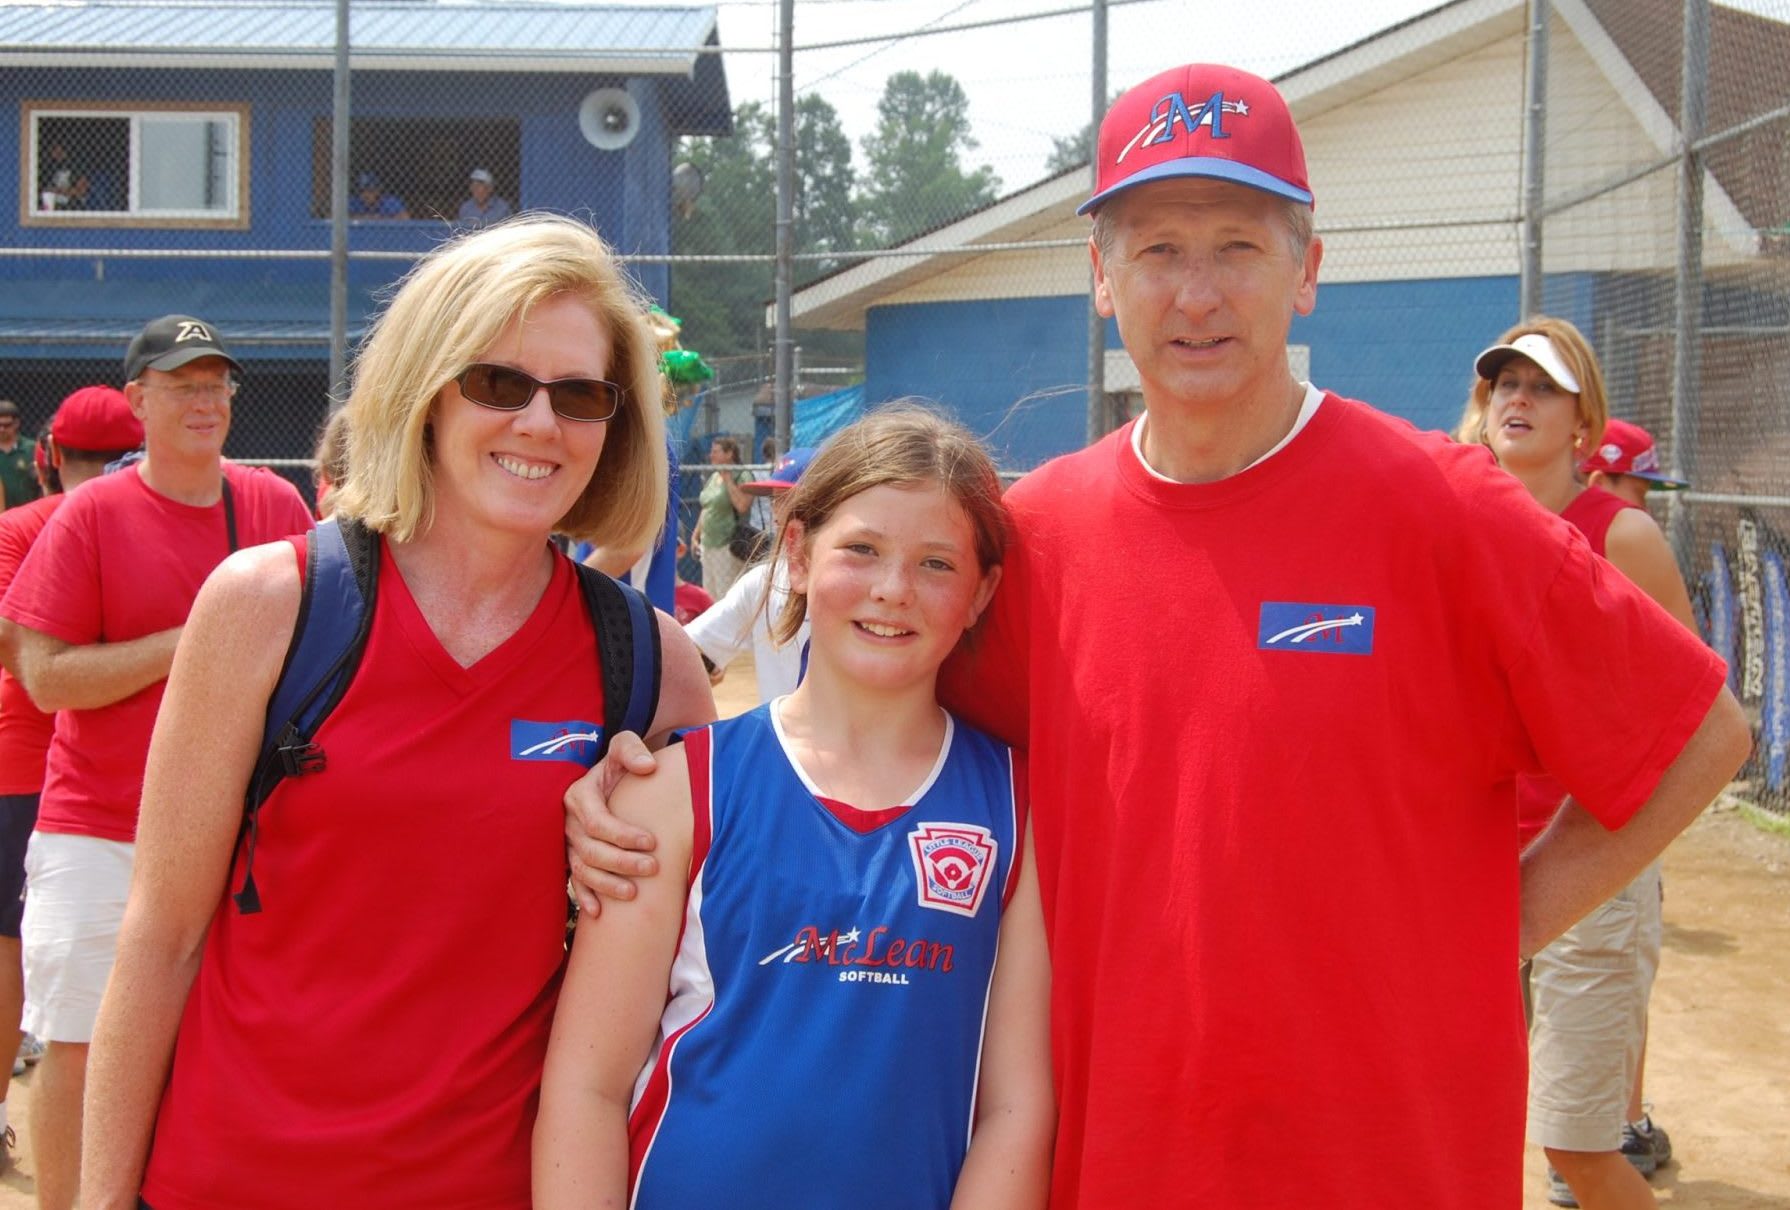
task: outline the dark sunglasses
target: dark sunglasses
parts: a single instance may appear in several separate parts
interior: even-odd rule
[[[581,422],[602,422],[611,419],[618,409],[623,389],[617,384],[599,379],[573,378],[544,382],[520,370],[481,362],[468,367],[455,380],[464,396],[477,404],[503,411],[517,411],[526,407],[540,388],[546,387],[552,411],[565,419]]]

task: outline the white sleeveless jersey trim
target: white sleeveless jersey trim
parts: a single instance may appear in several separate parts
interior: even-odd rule
[[[818,800],[829,798],[812,779],[795,755],[781,720],[782,706],[788,700],[786,695],[770,702],[770,719],[776,739],[789,766],[804,787]],[[950,754],[955,733],[955,720],[949,712],[939,708],[945,722],[945,732],[933,765],[918,787],[908,795],[887,807],[917,805],[936,782],[945,766]],[[857,808],[872,811],[887,808]]]

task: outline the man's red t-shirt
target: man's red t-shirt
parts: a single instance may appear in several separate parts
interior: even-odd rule
[[[1231,1206],[1380,1210],[1390,1202],[1439,1210],[1504,1210],[1519,1205],[1527,1051],[1518,988],[1519,870],[1514,777],[1548,768],[1608,827],[1628,819],[1704,717],[1723,681],[1722,663],[1540,506],[1488,456],[1332,395],[1283,450],[1219,483],[1184,485],[1155,479],[1132,452],[1130,428],[1033,473],[1010,491],[1016,543],[974,656],[947,669],[945,703],[1000,736],[1029,742],[1038,869],[1053,962],[1053,1046],[1060,1111],[1052,1207]]]
[[[0,605],[0,613],[18,624],[74,645],[126,641],[183,625],[204,579],[230,552],[223,504],[196,508],[152,491],[133,466],[83,484],[49,520]],[[159,682],[102,708],[59,711],[50,751],[36,829],[132,842],[149,741],[165,682]],[[238,547],[256,545],[305,531],[311,524],[309,512],[295,487],[269,470],[224,463],[233,494]]]

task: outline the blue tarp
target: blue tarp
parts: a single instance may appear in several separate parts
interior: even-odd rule
[[[797,401],[793,405],[791,448],[819,446],[835,432],[855,420],[864,410],[866,388],[862,384]]]
[[[696,417],[700,411],[708,391],[708,389],[699,392],[681,409],[667,418],[666,423],[667,433],[673,448],[682,454],[686,452]]]

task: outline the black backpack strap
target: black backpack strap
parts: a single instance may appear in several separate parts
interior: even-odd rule
[[[656,612],[643,593],[592,568],[576,563],[583,595],[597,636],[603,688],[603,753],[613,735],[627,729],[645,737],[657,712],[662,678],[662,654]]]
[[[260,807],[283,778],[321,771],[328,761],[312,737],[343,696],[365,651],[376,597],[380,548],[378,536],[355,519],[331,519],[320,523],[308,536],[305,571],[293,636],[268,706],[261,749],[245,798],[245,870],[242,889],[233,896],[242,914],[258,912],[261,906],[252,871]]]
[[[239,548],[239,544],[233,493],[226,471],[221,480],[221,497],[224,515],[228,548],[231,553],[235,553]]]

